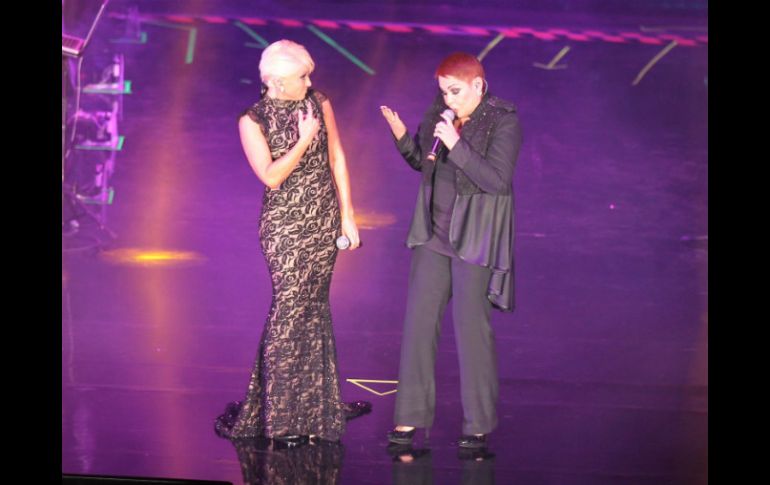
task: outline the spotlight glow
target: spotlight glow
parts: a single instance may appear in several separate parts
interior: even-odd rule
[[[108,263],[121,265],[151,267],[187,266],[204,262],[206,258],[196,252],[150,249],[123,248],[119,249],[107,251],[100,254],[100,258]]]

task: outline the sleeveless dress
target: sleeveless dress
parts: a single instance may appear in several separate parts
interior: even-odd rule
[[[228,404],[224,414],[216,418],[216,434],[229,439],[294,435],[316,435],[325,440],[338,441],[345,429],[345,415],[341,398],[329,299],[330,284],[338,250],[334,242],[340,234],[340,214],[335,186],[329,164],[328,141],[321,104],[327,97],[310,88],[304,100],[292,101],[273,99],[266,96],[243,113],[262,128],[274,161],[288,152],[298,141],[297,112],[311,110],[320,121],[318,133],[289,177],[276,189],[265,188],[259,225],[260,242],[272,282],[272,303],[264,328],[245,400]]]

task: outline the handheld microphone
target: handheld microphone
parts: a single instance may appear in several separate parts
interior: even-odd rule
[[[351,243],[349,239],[345,236],[343,235],[336,239],[336,246],[341,250],[343,250],[348,249]],[[359,242],[359,246],[357,247],[362,247],[363,243]]]
[[[427,157],[427,159],[431,161],[435,161],[438,152],[442,144],[440,138],[435,137],[431,150]],[[442,118],[445,116],[449,118],[450,121],[455,118],[455,113],[450,109],[446,109],[442,114]]]

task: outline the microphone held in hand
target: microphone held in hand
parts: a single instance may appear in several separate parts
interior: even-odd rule
[[[437,154],[439,150],[442,145],[441,141],[439,137],[435,137],[431,150],[427,157],[427,159],[431,161],[435,161]],[[455,113],[451,109],[447,109],[442,113],[442,117],[448,117],[451,122],[455,117]]]
[[[347,249],[350,245],[351,243],[348,237],[347,237],[343,235],[336,239],[336,245],[338,249],[343,250]],[[363,243],[359,242],[359,247],[363,246]]]

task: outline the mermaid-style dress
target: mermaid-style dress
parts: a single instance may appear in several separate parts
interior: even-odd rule
[[[276,189],[265,188],[259,228],[260,241],[272,282],[272,303],[264,329],[245,400],[228,404],[224,414],[217,418],[215,428],[220,436],[232,439],[262,436],[275,437],[286,435],[316,435],[324,440],[337,441],[345,430],[345,414],[340,392],[335,343],[330,313],[329,292],[337,251],[335,240],[340,235],[340,215],[335,186],[329,164],[327,131],[323,119],[321,104],[327,97],[310,88],[304,100],[292,101],[273,99],[265,96],[244,113],[260,125],[270,147],[273,160],[283,156],[298,140],[297,111],[313,110],[321,125],[316,136],[289,177]]]

